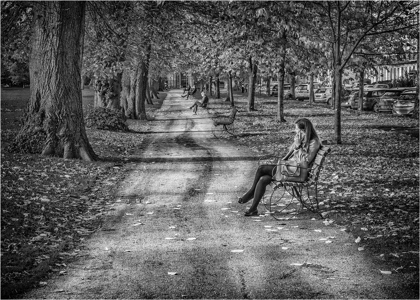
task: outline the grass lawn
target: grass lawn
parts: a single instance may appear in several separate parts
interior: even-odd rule
[[[294,120],[300,117],[307,117],[313,122],[320,136],[332,149],[320,179],[320,193],[329,221],[346,225],[355,238],[360,237],[364,251],[376,259],[388,262],[393,272],[403,273],[409,281],[418,284],[419,230],[419,155],[418,120],[385,114],[361,113],[346,110],[342,111],[342,145],[334,144],[334,112],[324,104],[310,105],[307,101],[285,101],[285,117],[288,123],[277,123],[276,118],[276,99],[256,94],[256,112],[247,112],[246,96],[237,93],[234,98],[239,111],[235,124],[236,136],[231,141],[248,147],[254,151],[256,157],[271,152],[275,149],[285,152],[294,135]],[[87,129],[87,134],[94,149],[102,160],[93,163],[32,155],[9,153],[4,149],[19,130],[20,120],[30,89],[2,89],[1,109],[2,159],[2,226],[1,230],[2,272],[2,298],[11,297],[40,282],[48,273],[60,273],[68,262],[76,259],[83,241],[100,226],[102,216],[109,212],[113,184],[120,181],[124,175],[119,170],[132,149],[144,148],[144,135]],[[229,103],[224,101],[225,93],[220,100],[210,99],[209,112],[215,114],[228,113]],[[92,105],[93,91],[83,90],[84,110]],[[160,106],[166,94],[160,93],[161,100],[146,106],[151,115]],[[143,126],[145,133],[150,126],[149,121],[138,121],[137,129]]]

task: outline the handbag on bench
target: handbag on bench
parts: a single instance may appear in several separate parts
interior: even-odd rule
[[[280,160],[277,164],[275,178],[276,181],[300,182],[303,183],[308,179],[310,169],[309,164],[305,161],[298,162],[294,160]]]

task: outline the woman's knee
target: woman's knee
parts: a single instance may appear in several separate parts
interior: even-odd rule
[[[262,176],[261,176],[259,181],[262,185],[266,186],[270,184],[272,180],[272,176],[266,175]]]

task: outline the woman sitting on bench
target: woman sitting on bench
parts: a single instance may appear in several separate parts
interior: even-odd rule
[[[206,95],[204,91],[202,93],[201,91],[202,98],[202,102],[198,101],[197,101],[190,107],[188,108],[193,109],[194,114],[198,113],[197,112],[198,107],[206,108],[209,100],[208,96]]]
[[[311,122],[305,118],[300,118],[295,123],[295,130],[296,134],[294,140],[294,142],[289,149],[289,153],[285,157],[292,156],[289,158],[284,159],[294,160],[298,163],[304,161],[311,163],[315,157],[321,145],[319,138]],[[273,174],[275,174],[277,165],[260,165],[256,172],[253,184],[249,190],[241,197],[240,197],[238,202],[242,204],[254,199],[252,204],[249,210],[245,212],[245,216],[253,216],[258,215],[257,207],[265,192],[267,186],[273,179]]]

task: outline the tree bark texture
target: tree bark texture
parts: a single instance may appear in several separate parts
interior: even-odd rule
[[[137,82],[135,90],[135,118],[142,120],[146,120],[147,118],[145,105],[146,99],[147,79],[148,69],[145,61],[143,61],[138,65],[137,76]]]
[[[120,107],[122,108],[123,112],[126,117],[129,117],[129,106],[131,86],[130,70],[128,69],[123,72],[121,81],[122,89],[120,97]]]
[[[289,74],[291,75],[291,90],[292,98],[295,99],[295,90],[296,80],[296,76],[294,72]]]
[[[228,73],[228,94],[229,100],[231,104],[232,108],[234,105],[233,88],[233,85],[232,74],[230,70]]]
[[[250,56],[249,59],[249,78],[248,97],[248,111],[252,111],[255,110],[255,86],[257,75],[257,71],[258,69],[256,61],[254,61]]]
[[[39,132],[45,132],[46,138],[42,147],[42,155],[54,156],[60,156],[64,158],[79,158],[87,161],[91,161],[97,158],[87,138],[83,115],[81,85],[81,47],[83,39],[85,7],[85,2],[65,2],[57,1],[51,2],[34,2],[34,18],[32,42],[32,50],[30,60],[31,91],[26,113],[24,123],[16,139],[16,143],[23,145]]]
[[[287,32],[283,31],[282,37],[281,56],[280,67],[278,75],[278,101],[277,116],[277,120],[280,122],[286,122],[286,121],[284,117],[284,90],[285,70],[286,48],[286,33]]]
[[[213,87],[213,77],[211,76],[209,76],[209,96],[212,96],[213,94],[212,85]]]
[[[358,109],[359,111],[363,111],[364,93],[364,70],[362,69],[359,74],[360,78],[359,79],[359,94],[358,105]]]
[[[280,71],[278,74],[278,96],[277,115],[277,121],[282,122],[286,122],[286,121],[284,117],[284,80],[285,76],[284,63],[284,59],[281,65]]]
[[[137,81],[135,106],[136,110],[135,113],[135,117],[141,120],[147,120],[146,109],[145,104],[146,100],[146,96],[148,81],[149,66],[151,51],[151,43],[149,40],[146,47],[146,54],[144,58],[137,66]]]
[[[103,107],[116,110],[120,110],[120,100],[122,85],[121,80],[122,82],[122,74],[120,73],[114,78],[104,79],[96,81],[95,86],[94,103],[94,107]]]
[[[220,83],[219,74],[217,74],[216,77],[216,98],[219,99],[220,99]]]
[[[312,72],[310,75],[310,83],[309,100],[310,104],[313,104],[314,102],[314,75]]]
[[[417,100],[415,103],[415,106],[413,114],[413,118],[419,119],[419,109],[420,93],[419,95],[420,87],[419,77],[420,73],[420,50],[419,52],[420,46],[420,32],[418,32],[417,37],[417,72],[415,76],[416,80],[416,91],[418,99]],[[418,23],[420,19],[420,15],[418,13],[417,15],[417,19]]]
[[[341,45],[341,12],[339,2],[336,2],[337,6],[337,28],[336,39],[334,44],[335,58],[334,70],[335,82],[335,99],[336,103],[335,114],[335,126],[336,144],[342,144],[341,129],[341,95],[342,79],[341,55],[340,51]]]

